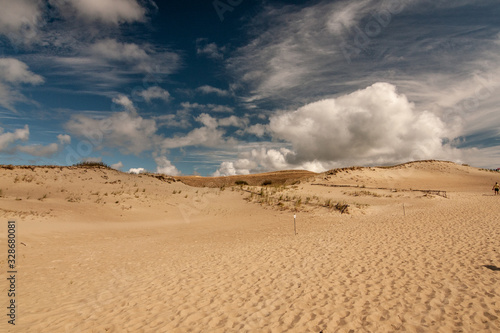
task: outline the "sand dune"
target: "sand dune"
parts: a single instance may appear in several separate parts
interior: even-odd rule
[[[493,196],[492,185],[500,179],[500,174],[447,162],[429,161],[411,163],[389,168],[348,168],[320,174],[293,172],[217,179],[131,175],[104,168],[4,167],[0,169],[0,212],[1,218],[0,239],[6,240],[8,220],[17,220],[18,251],[18,309],[15,329],[2,318],[0,331],[13,332],[454,332],[500,332],[500,270],[500,197]],[[2,275],[6,270],[6,259],[1,259]],[[297,217],[297,236],[293,224],[294,213]],[[3,282],[1,294],[6,295],[8,287]],[[237,180],[250,184],[232,185]],[[260,186],[265,179],[271,182],[266,186]]]

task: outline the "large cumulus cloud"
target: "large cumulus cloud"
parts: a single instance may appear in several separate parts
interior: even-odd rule
[[[405,96],[397,93],[395,86],[387,83],[377,83],[367,88],[335,99],[326,99],[306,105],[292,112],[287,112],[271,117],[269,126],[274,137],[292,143],[295,153],[287,156],[289,162],[295,164],[314,160],[323,161],[333,161],[356,158],[371,161],[377,161],[409,159],[421,159],[442,156],[444,148],[442,140],[446,135],[445,125],[436,115],[425,111],[418,112]]]
[[[231,167],[227,164],[221,167],[216,174],[236,174],[251,171],[276,169],[274,163],[269,163],[269,158],[279,162],[280,168],[302,168],[314,171],[322,171],[337,166],[357,164],[367,165],[395,163],[413,160],[438,158],[443,159],[457,159],[458,152],[447,144],[450,140],[446,126],[439,117],[428,111],[421,111],[402,94],[398,93],[394,85],[387,83],[377,83],[364,89],[336,98],[326,99],[311,103],[292,111],[283,111],[271,117],[268,128],[273,139],[291,144],[292,149],[263,151],[247,153],[242,153],[239,160],[232,162]],[[240,171],[239,165],[246,165]]]

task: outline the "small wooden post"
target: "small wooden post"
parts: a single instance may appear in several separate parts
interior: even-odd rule
[[[294,214],[294,234],[297,235],[296,228],[296,214]]]
[[[405,211],[405,206],[403,202],[403,208],[404,216],[406,216]]]

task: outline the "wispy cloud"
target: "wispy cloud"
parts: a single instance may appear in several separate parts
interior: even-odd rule
[[[181,105],[184,109],[206,111],[218,113],[230,113],[234,112],[234,108],[231,107],[226,105],[212,104],[205,104],[186,102],[182,102]]]
[[[196,40],[196,44],[197,54],[206,56],[209,58],[217,60],[221,60],[224,58],[224,54],[226,51],[226,47],[221,47],[217,46],[217,44],[213,42],[209,42],[208,39],[204,38],[199,38]]]
[[[171,97],[170,93],[162,88],[157,86],[153,86],[148,88],[144,90],[139,91],[138,90],[136,94],[144,99],[147,103],[151,103],[151,101],[155,99],[159,99],[164,101],[166,102],[170,101]]]
[[[196,118],[195,120],[203,125],[203,126],[194,129],[184,135],[179,135],[172,137],[163,139],[160,145],[162,149],[169,149],[192,146],[215,147],[220,147],[236,143],[234,139],[225,137],[225,131],[220,128],[217,119],[205,113],[203,113]]]
[[[17,151],[28,154],[33,156],[42,157],[48,157],[53,155],[59,151],[60,147],[57,143],[52,143],[48,145],[37,144],[25,146],[19,146],[17,147]]]
[[[0,3],[2,9],[0,12],[0,35],[5,35],[13,42],[16,44],[21,44],[28,43],[36,37],[39,26],[42,21],[42,10],[43,2],[40,0],[22,0],[14,1],[2,0]]]
[[[79,114],[73,116],[65,125],[66,130],[73,135],[82,139],[90,141],[96,149],[109,148],[118,148],[123,154],[137,154],[152,149],[158,140],[156,120],[150,119],[146,119],[135,113],[127,112],[116,112],[106,118],[98,119]]]
[[[135,0],[50,0],[51,4],[56,6],[62,14],[64,16],[68,18],[77,17],[84,20],[91,21],[100,21],[105,23],[119,25],[117,24],[123,23],[140,22],[145,20],[147,11],[140,3]]]
[[[226,90],[220,89],[212,86],[206,85],[205,85],[198,87],[196,90],[204,94],[215,94],[222,97],[231,95],[230,94],[230,92]]]
[[[435,73],[456,73],[455,67],[492,51],[493,38],[499,32],[491,26],[480,27],[484,18],[479,15],[466,20],[460,17],[466,13],[457,12],[457,16],[449,16],[450,6],[460,12],[460,7],[476,1],[462,1],[461,5],[441,3],[437,6],[428,1],[377,1],[365,0],[355,2],[349,1],[321,2],[303,7],[297,6],[269,7],[252,21],[253,36],[249,42],[235,51],[227,61],[227,68],[234,77],[240,78],[236,83],[237,91],[245,97],[247,102],[256,103],[270,101],[295,106],[313,101],[319,98],[334,96],[340,92],[353,91],[382,80],[400,85],[396,80],[402,77]],[[424,26],[418,26],[420,17],[411,16],[415,12],[420,14],[424,11],[431,17],[435,14],[436,20],[429,19]],[[446,12],[447,16],[439,15],[439,11]],[[405,20],[400,19],[404,14]],[[488,12],[488,7],[483,11]]]
[[[13,111],[15,110],[14,105],[17,102],[29,102],[29,99],[22,94],[19,87],[22,84],[26,84],[37,85],[43,83],[44,81],[43,77],[32,72],[31,72],[26,64],[14,58],[0,58],[0,106]]]

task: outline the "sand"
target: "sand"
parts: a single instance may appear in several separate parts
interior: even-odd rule
[[[2,244],[1,275],[5,282],[7,221],[16,220],[17,249],[16,326],[9,325],[4,313],[0,325],[0,332],[413,332],[500,332],[500,196],[494,197],[491,188],[500,174],[447,162],[414,162],[393,168],[356,168],[309,176],[286,186],[257,186],[193,187],[171,178],[163,180],[144,175],[131,175],[108,169],[54,168],[0,168],[0,237]],[[8,285],[2,282],[0,303],[6,314]],[[338,203],[349,206],[344,214],[334,207]],[[442,192],[424,192],[418,190],[438,190]],[[297,231],[294,235],[294,213]]]

